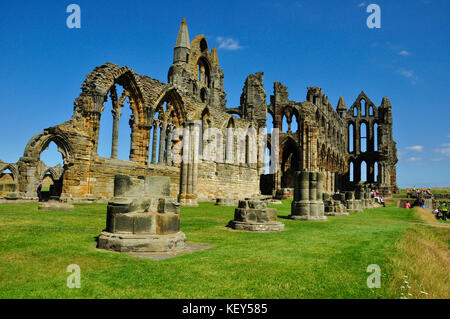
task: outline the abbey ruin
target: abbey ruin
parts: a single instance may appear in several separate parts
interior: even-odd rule
[[[273,92],[268,105],[261,72],[249,75],[244,83],[239,106],[228,108],[223,84],[224,77],[216,48],[210,49],[204,35],[198,35],[190,42],[187,24],[183,18],[176,40],[172,64],[168,69],[167,84],[136,72],[128,67],[106,62],[88,74],[74,103],[73,115],[67,122],[45,129],[31,138],[26,146],[22,157],[15,163],[0,162],[0,198],[37,200],[36,183],[40,177],[50,180],[50,196],[65,201],[107,201],[114,197],[114,180],[116,175],[125,174],[134,178],[154,176],[162,176],[170,179],[170,197],[177,198],[181,205],[195,205],[200,201],[210,201],[219,198],[238,200],[264,195],[284,198],[293,197],[298,172],[321,172],[318,194],[328,196],[337,192],[356,191],[364,182],[364,187],[375,188],[387,196],[396,190],[396,144],[393,139],[391,103],[386,96],[377,107],[363,91],[349,108],[341,97],[334,108],[320,87],[308,87],[305,102],[290,101],[287,87],[278,82],[273,84]],[[107,158],[97,155],[101,118],[112,115],[113,121],[111,157]],[[55,143],[63,157],[63,166],[47,167],[39,157],[51,142]],[[131,135],[129,160],[117,159],[119,134]],[[130,132],[119,131],[119,121],[129,122]],[[266,171],[266,148],[270,153],[271,171]],[[272,118],[273,130],[264,135],[268,118]],[[129,107],[131,111],[130,118],[121,117],[123,109]]]

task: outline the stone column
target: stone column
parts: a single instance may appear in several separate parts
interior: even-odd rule
[[[290,219],[306,221],[309,220],[324,221],[328,219],[324,214],[323,191],[323,185],[324,177],[322,173],[305,171],[295,173],[295,181],[294,200],[291,207],[291,212]]]
[[[193,192],[193,183],[192,179],[193,175],[193,143],[194,145],[193,136],[193,127],[192,123],[189,123],[187,132],[189,136],[189,139],[190,143],[189,143],[187,151],[189,155],[188,156],[189,159],[188,163],[187,188],[187,194],[192,194]]]
[[[156,163],[156,156],[157,144],[158,134],[159,124],[159,120],[155,119],[153,121],[153,125],[152,150],[152,154],[151,163],[154,164]]]
[[[317,200],[317,193],[318,187],[317,178],[319,173],[313,172],[311,174],[310,172],[309,189],[310,208],[310,214],[313,218],[314,217],[318,216],[319,210],[319,206]]]
[[[167,131],[166,142],[166,163],[168,166],[172,166],[173,159],[172,148],[173,129],[173,125],[171,123],[168,127]]]
[[[198,140],[196,144],[193,137],[193,131],[194,123],[189,123],[185,125],[183,136],[183,154],[181,176],[181,183],[179,199],[180,204],[190,206],[198,206],[197,199],[195,194],[196,182],[196,177],[197,173],[194,166],[194,145],[197,145],[198,149]]]
[[[119,120],[122,112],[118,104],[118,103],[113,101],[114,108],[113,106],[113,110],[112,108],[113,122],[112,141],[111,158],[116,159],[117,159],[118,155],[118,145],[119,125]]]
[[[294,200],[291,207],[291,219],[302,219],[307,220],[310,214],[310,210],[309,179],[310,173],[305,171],[300,171],[295,173],[294,178],[295,176],[294,187]]]
[[[324,177],[322,173],[317,173],[317,194],[316,199],[318,202],[318,215],[324,214],[325,210],[324,211],[323,193],[323,189]]]
[[[160,140],[159,149],[159,156],[158,163],[160,164],[164,164],[165,160],[164,158],[166,137],[167,122],[165,121],[162,123]]]
[[[192,125],[192,178],[192,190],[191,194],[196,194],[197,184],[198,173],[199,157],[199,149],[200,137],[199,126],[195,125]]]
[[[360,154],[361,150],[361,133],[360,135],[361,127],[361,123],[358,121],[356,121],[355,126],[354,142],[354,146],[355,154]]]
[[[188,133],[189,131],[185,124],[184,126],[183,133],[183,141],[182,139],[183,146],[182,150],[181,171],[180,193],[181,195],[185,195],[187,192],[188,167],[189,157],[189,135]]]

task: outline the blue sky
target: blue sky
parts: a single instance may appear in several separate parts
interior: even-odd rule
[[[46,128],[68,120],[72,115],[74,99],[78,96],[86,74],[99,65],[110,62],[131,67],[137,72],[164,81],[173,58],[173,48],[181,19],[187,19],[191,40],[197,34],[205,34],[210,47],[216,46],[225,76],[224,83],[229,107],[237,107],[243,84],[248,74],[263,70],[265,87],[269,99],[275,81],[280,81],[289,88],[290,99],[301,101],[305,100],[307,86],[321,86],[335,107],[341,94],[349,107],[363,89],[378,107],[384,96],[389,96],[393,107],[394,135],[399,151],[398,186],[450,186],[450,132],[449,109],[450,57],[449,24],[450,2],[445,0],[373,1],[381,7],[381,29],[369,29],[366,25],[368,2],[348,0],[344,1],[154,1],[28,1],[18,0],[13,2],[1,1],[0,48],[0,94],[2,98],[0,105],[0,159],[6,162],[16,162],[23,153],[25,145],[32,136]],[[66,6],[76,2],[81,8],[81,29],[69,29],[66,25]],[[127,154],[130,145],[123,141],[129,132],[121,135],[119,155]],[[57,151],[50,149],[41,157],[53,165],[56,157],[48,153]],[[109,155],[109,148],[99,148],[99,154]],[[110,140],[109,134],[104,134],[105,146]]]

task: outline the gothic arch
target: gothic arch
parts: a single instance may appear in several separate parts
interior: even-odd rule
[[[143,99],[143,97],[140,88],[139,82],[134,71],[126,66],[120,67],[118,65],[111,63],[106,63],[95,68],[92,72],[88,74],[82,86],[82,95],[88,95],[92,96],[96,95],[105,96],[113,85],[116,83],[122,86],[130,92],[135,93],[137,98]]]
[[[48,146],[52,141],[58,146],[58,151],[62,154],[63,158],[64,165],[68,165],[73,164],[74,159],[73,156],[73,150],[71,145],[67,137],[61,133],[52,133],[45,131],[36,135],[30,140],[25,148],[23,157],[31,159],[38,160],[40,159],[40,155]]]
[[[45,169],[41,175],[39,177],[43,179],[48,172],[52,177],[53,180],[55,181],[59,179],[61,177],[60,174],[57,173],[54,168],[50,167],[46,169]]]
[[[292,188],[294,187],[293,172],[298,171],[301,166],[299,162],[300,158],[300,154],[298,145],[292,137],[288,136],[287,138],[283,140],[280,146],[281,150],[281,173],[282,177],[281,184],[282,187]]]
[[[10,164],[5,164],[4,166],[0,166],[0,174],[4,172],[4,171],[8,169],[10,170],[12,174],[13,180],[15,183],[18,179],[19,175],[17,168],[14,165]]]
[[[102,113],[104,109],[103,103],[107,101],[107,94],[115,84],[121,85],[128,94],[130,99],[135,103],[133,112],[139,123],[145,123],[146,116],[144,112],[144,105],[150,104],[142,93],[143,81],[145,77],[137,76],[133,70],[125,66],[121,67],[112,63],[107,63],[95,68],[92,72],[87,75],[82,87],[82,92],[75,102],[75,111],[90,111]]]
[[[154,104],[154,106],[150,115],[152,118],[156,112],[165,112],[164,117],[165,120],[168,120],[170,115],[173,114],[175,115],[174,122],[179,127],[187,120],[186,116],[186,112],[184,108],[184,103],[182,98],[175,88],[171,87],[169,89],[165,90],[161,93],[159,97]],[[163,106],[165,102],[170,103],[172,109],[164,111]]]
[[[204,85],[209,88],[210,87],[211,79],[211,66],[208,59],[204,56],[203,55],[198,58],[197,63],[197,81],[201,82]]]

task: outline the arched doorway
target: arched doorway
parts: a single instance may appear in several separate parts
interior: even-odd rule
[[[286,142],[283,148],[281,162],[281,188],[294,188],[294,173],[299,170],[299,163],[298,148],[295,142],[290,137]]]
[[[50,186],[55,185],[52,189],[52,195],[55,200],[63,194],[63,189],[64,179],[69,167],[73,165],[73,150],[67,137],[63,134],[49,129],[36,135],[30,140],[25,149],[23,157],[26,161],[21,160],[17,163],[19,174],[19,191],[26,193],[26,196],[37,197],[36,193],[37,183],[40,178],[47,178],[48,185],[47,196],[50,199]]]
[[[64,169],[64,157],[60,150],[55,142],[51,141],[45,149],[44,148],[40,155],[40,160],[38,166],[39,177],[42,181],[42,190],[41,190],[44,200],[57,200],[61,197],[62,192]]]

